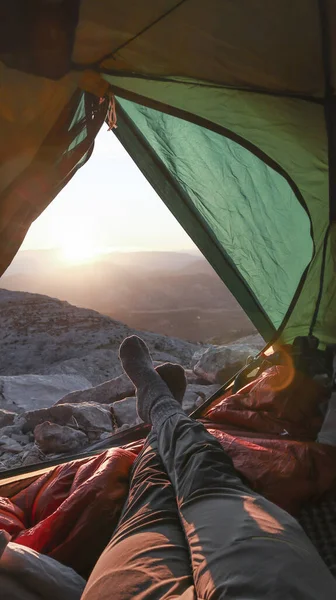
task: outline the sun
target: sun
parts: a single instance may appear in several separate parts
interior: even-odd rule
[[[95,236],[92,235],[92,230],[88,227],[83,227],[79,222],[75,226],[63,228],[62,235],[59,244],[62,260],[70,264],[79,264],[93,261],[100,251],[96,243]]]
[[[90,247],[85,244],[80,244],[72,243],[70,244],[65,244],[61,249],[62,254],[62,258],[67,262],[73,264],[78,264],[88,262],[93,260],[99,253],[96,249]]]

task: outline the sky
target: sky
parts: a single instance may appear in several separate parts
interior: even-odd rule
[[[190,250],[196,247],[147,181],[115,136],[104,124],[96,139],[93,155],[36,221],[32,224],[20,250],[55,248],[60,249],[69,260],[80,261],[98,254],[115,250],[129,251],[134,250]]]

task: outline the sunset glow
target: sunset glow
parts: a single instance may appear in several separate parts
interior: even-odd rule
[[[190,239],[140,171],[112,132],[103,127],[96,139],[93,155],[85,166],[78,171],[69,183],[31,226],[21,249],[58,249],[66,262],[72,263],[83,263],[92,260],[98,255],[116,248],[128,252],[130,248],[140,251],[147,250],[177,250],[195,247]]]
[[[61,255],[64,261],[68,262],[72,264],[77,264],[81,263],[90,262],[97,256],[101,253],[86,243],[86,240],[74,241],[67,244],[65,243],[61,248]]]

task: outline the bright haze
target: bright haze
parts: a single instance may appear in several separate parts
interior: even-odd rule
[[[230,341],[254,332],[254,328],[233,297],[147,181],[114,135],[104,127],[97,137],[93,155],[38,219],[32,225],[20,250],[0,281],[0,288],[40,293],[66,300],[78,306],[92,308],[135,327],[195,341]]]
[[[128,251],[139,250],[165,250],[196,249],[193,243],[147,181],[116,137],[104,126],[96,139],[94,152],[87,164],[80,170],[46,210],[32,225],[23,244],[22,249],[58,248],[62,251],[64,260],[70,262],[84,262],[98,254],[118,250]]]

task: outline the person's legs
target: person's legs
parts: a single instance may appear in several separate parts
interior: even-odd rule
[[[175,490],[180,516],[189,545],[192,563],[194,581],[198,597],[213,599],[225,598],[251,600],[262,598],[304,600],[336,598],[336,584],[329,571],[295,519],[263,497],[253,492],[242,483],[229,458],[217,440],[206,431],[204,427],[186,416],[182,409],[154,372],[146,345],[135,337],[126,339],[119,351],[125,370],[138,388],[138,409],[140,416],[151,421],[158,438],[158,448],[163,463]]]
[[[150,434],[143,450],[136,460],[133,471],[129,494],[119,524],[110,542],[99,559],[92,573],[82,596],[82,600],[165,600],[179,597],[186,592],[186,600],[194,600],[194,591],[190,560],[187,543],[178,516],[175,494],[158,454],[156,435]]]
[[[110,542],[99,559],[90,577],[82,598],[88,600],[159,600],[183,596],[183,600],[194,600],[194,590],[188,546],[179,520],[174,491],[158,453],[156,434],[148,435],[144,448],[135,462],[132,473],[129,494],[118,525]],[[185,392],[186,384],[184,371],[181,367],[168,363],[155,369],[160,379],[177,400],[181,401]]]

